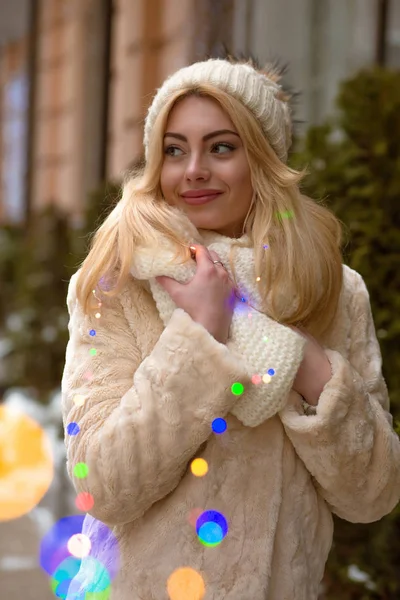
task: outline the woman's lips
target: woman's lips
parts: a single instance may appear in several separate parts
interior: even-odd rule
[[[182,196],[184,202],[190,205],[201,205],[209,202],[215,199],[222,194],[221,193],[221,192],[218,193],[210,194],[202,196],[192,197],[188,197]]]

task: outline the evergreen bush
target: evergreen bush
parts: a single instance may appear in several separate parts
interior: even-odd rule
[[[362,274],[369,291],[372,310],[383,359],[383,373],[388,386],[395,426],[399,434],[400,402],[400,181],[400,73],[392,71],[376,68],[363,71],[341,85],[337,101],[337,113],[322,125],[311,128],[291,158],[291,164],[296,168],[308,167],[309,173],[304,182],[304,192],[316,199],[321,199],[347,226],[343,250],[344,262]],[[335,530],[334,545],[329,558],[325,580],[327,600],[398,600],[400,596],[400,545],[398,534],[400,527],[400,511],[398,506],[392,514],[374,524],[350,524],[335,517]],[[347,569],[353,564],[370,576],[370,582],[353,581]]]
[[[82,227],[73,227],[68,216],[60,211],[54,203],[34,215],[29,229],[26,233],[18,227],[3,227],[0,233],[0,275],[2,283],[0,294],[0,314],[1,318],[0,339],[1,364],[0,373],[0,393],[14,387],[29,389],[30,395],[43,403],[47,403],[52,392],[59,388],[65,361],[65,352],[68,339],[68,318],[66,299],[69,280],[78,268],[87,253],[91,235],[111,209],[119,193],[120,185],[112,183],[102,185],[89,196]]]

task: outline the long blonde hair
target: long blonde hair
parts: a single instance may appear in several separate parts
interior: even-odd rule
[[[123,182],[121,199],[93,236],[90,251],[81,266],[77,282],[77,297],[87,314],[95,308],[92,292],[104,280],[112,281],[111,286],[100,288],[104,295],[117,296],[128,281],[133,255],[138,244],[159,246],[159,233],[166,236],[176,245],[176,257],[183,262],[189,259],[191,251],[176,226],[176,210],[167,204],[163,198],[160,186],[160,174],[163,162],[163,137],[170,111],[176,103],[189,95],[212,97],[226,111],[242,139],[250,167],[254,196],[243,227],[243,233],[247,233],[254,248],[254,258],[258,289],[264,302],[264,309],[271,318],[286,325],[294,324],[301,325],[317,337],[329,330],[335,318],[342,286],[342,222],[327,208],[302,194],[298,186],[306,173],[296,171],[280,161],[263,134],[258,122],[249,109],[225,92],[210,85],[203,84],[176,92],[160,111],[149,141],[147,163]],[[300,302],[285,314],[280,304],[294,290]],[[232,250],[245,244],[238,241],[233,244]],[[236,276],[231,252],[231,269]],[[270,292],[270,304],[265,300]]]

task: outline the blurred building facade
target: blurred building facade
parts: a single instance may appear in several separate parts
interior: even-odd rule
[[[400,67],[400,0],[242,0],[20,0],[20,22],[15,22],[15,0],[0,0],[0,161],[0,222],[25,222],[27,215],[50,203],[55,203],[70,215],[72,222],[79,223],[88,193],[105,180],[118,179],[129,166],[142,155],[143,120],[155,90],[170,73],[207,55],[219,56],[224,44],[235,53],[252,54],[262,61],[275,60],[288,65],[287,82],[301,93],[295,117],[302,122],[299,133],[312,124],[321,122],[332,110],[339,82],[359,69],[376,62],[380,36],[384,30],[385,63],[393,67]],[[383,4],[387,14],[381,16]]]

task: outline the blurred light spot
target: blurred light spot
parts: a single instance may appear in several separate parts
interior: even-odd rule
[[[91,348],[89,352],[89,353],[91,356],[95,356],[97,354],[97,350],[95,348]]]
[[[203,512],[197,520],[196,527],[197,534],[201,542],[205,545],[213,546],[218,545],[227,534],[228,530],[228,526],[227,521],[223,514],[217,511],[211,510]],[[217,524],[217,527],[213,526]]]
[[[51,579],[51,588],[57,598],[66,599],[71,581],[78,573],[81,564],[81,560],[70,556],[63,560],[55,571],[53,576]]]
[[[53,576],[60,564],[67,559],[71,557],[67,545],[69,540],[73,535],[81,533],[84,519],[84,514],[64,517],[55,523],[42,539],[40,544],[39,559],[40,566],[49,576]],[[75,558],[67,563],[66,567],[75,571],[75,567],[79,570],[80,561]]]
[[[77,463],[74,468],[73,471],[74,476],[78,478],[85,478],[88,474],[88,470],[89,472],[88,466],[84,463],[80,462],[82,463]]]
[[[77,497],[75,501],[75,504],[78,509],[86,512],[90,510],[94,505],[94,499],[92,495],[88,492],[81,492]]]
[[[89,333],[91,336],[95,336],[96,335],[96,331],[93,329],[92,330],[91,329]]]
[[[91,544],[90,540],[86,535],[82,534],[75,534],[68,540],[67,547],[70,553],[74,556],[78,558],[83,558],[89,555],[91,548]]]
[[[85,398],[83,395],[79,394],[76,394],[73,399],[73,403],[77,406],[83,406],[84,402],[85,402]]]
[[[242,394],[244,390],[244,386],[241,383],[237,382],[232,385],[231,390],[234,395],[240,395]]]
[[[208,471],[208,464],[206,460],[202,458],[197,458],[192,461],[191,466],[191,470],[194,475],[198,477],[201,477],[205,475]]]
[[[110,594],[110,586],[111,582],[110,577],[105,567],[99,561],[89,555],[81,560],[77,559],[81,564],[77,573],[72,572],[72,569],[66,569],[66,563],[71,561],[72,557],[64,561],[58,568],[54,574],[51,581],[52,588],[57,597],[62,598],[67,598],[73,600],[105,600],[109,598]]]
[[[0,522],[18,518],[29,512],[38,504],[50,487],[53,478],[54,468],[50,442],[46,434],[36,421],[19,411],[12,410],[5,406],[0,406]]]
[[[191,510],[189,514],[189,519],[188,519],[191,526],[195,528],[198,519],[201,515],[203,513],[203,509],[199,508],[195,508]]]
[[[275,373],[274,369],[270,368],[267,372],[270,376],[273,376]]]
[[[216,418],[212,423],[212,429],[214,433],[220,434],[225,432],[227,428],[227,424],[224,418]]]
[[[54,593],[61,598],[66,598],[68,589],[68,600],[106,600],[110,593],[110,578],[115,578],[118,572],[120,555],[117,538],[106,525],[88,515],[74,515],[60,519],[46,534],[41,541],[39,562],[43,570],[52,577],[51,584]],[[71,550],[81,555],[83,549],[88,547],[88,539],[91,545],[90,554],[81,558],[71,555]],[[72,545],[72,538],[77,542],[80,538],[87,541],[78,542],[76,550]],[[107,564],[107,569],[103,566]]]
[[[263,382],[267,384],[270,383],[271,380],[271,376],[267,374],[264,374],[262,378]]]
[[[41,337],[43,341],[50,343],[56,340],[57,338],[58,332],[57,330],[54,326],[48,325],[42,329],[41,333]]]
[[[278,219],[279,220],[286,218],[292,218],[293,216],[293,211],[289,211],[276,212],[275,215]]]
[[[84,515],[84,523],[82,531],[90,540],[92,546],[90,556],[95,559],[101,564],[106,566],[109,575],[113,580],[117,575],[119,570],[120,558],[119,543],[116,536],[108,526],[94,518],[89,514]],[[82,568],[86,565],[90,566],[86,557],[82,562]],[[93,568],[96,563],[92,563]],[[90,573],[90,569],[87,571]]]
[[[99,319],[101,316],[101,312],[100,314],[99,312],[95,314],[95,318]]]
[[[167,589],[170,600],[203,600],[205,593],[205,586],[204,581],[200,573],[189,567],[182,567],[173,572],[168,579],[167,584]]]
[[[199,539],[202,544],[207,547],[214,547],[220,544],[223,539],[223,532],[221,526],[217,523],[212,522],[208,522],[200,527],[198,534]]]
[[[252,383],[256,385],[260,383],[261,383],[262,379],[260,375],[256,374],[254,375],[253,375],[251,379]]]
[[[78,424],[74,422],[72,422],[68,424],[67,429],[67,433],[72,436],[77,435],[80,431],[80,429]]]

